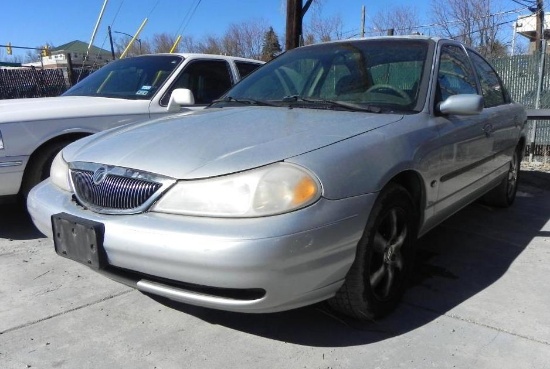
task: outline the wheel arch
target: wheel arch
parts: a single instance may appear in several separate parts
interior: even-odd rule
[[[413,201],[414,206],[417,211],[417,230],[420,229],[420,225],[422,224],[424,217],[424,207],[426,196],[424,182],[420,174],[413,170],[406,170],[397,174],[388,181],[388,183],[393,183],[402,186],[410,195]]]
[[[45,141],[34,150],[29,157],[25,171],[27,170],[29,163],[33,161],[45,148],[53,144],[61,142],[73,142],[81,138],[91,135],[93,133],[76,132],[68,133],[50,138],[49,140]]]
[[[519,161],[521,162],[522,161],[524,156],[525,156],[526,144],[526,140],[525,136],[521,136],[517,145],[517,149],[520,155]]]
[[[20,186],[19,195],[27,193],[32,185],[34,185],[35,180],[32,179],[33,175],[30,173],[36,169],[34,163],[40,160],[40,156],[48,153],[48,149],[61,143],[65,143],[68,144],[82,138],[90,135],[92,133],[78,132],[74,132],[53,137],[39,145],[30,155],[25,166]]]

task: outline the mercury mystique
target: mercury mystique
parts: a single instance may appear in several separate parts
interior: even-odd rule
[[[514,202],[520,162],[525,143],[524,130],[526,115],[522,106],[513,102],[497,73],[479,54],[455,41],[417,36],[338,41],[303,47],[287,52],[255,71],[206,110],[184,116],[174,116],[102,132],[69,145],[54,159],[50,178],[31,190],[27,205],[36,227],[53,238],[57,253],[143,291],[194,305],[241,312],[275,312],[327,300],[332,307],[357,319],[377,319],[395,308],[404,292],[411,271],[416,239],[464,206],[483,196],[488,204],[507,207]],[[190,93],[175,97],[183,105]]]

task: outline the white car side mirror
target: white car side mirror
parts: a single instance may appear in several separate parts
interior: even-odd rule
[[[191,90],[182,88],[178,88],[173,90],[170,97],[167,108],[168,112],[179,112],[182,105],[193,105],[195,102],[193,94]]]

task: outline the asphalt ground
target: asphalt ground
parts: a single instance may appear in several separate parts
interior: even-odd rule
[[[361,323],[333,314],[323,303],[283,313],[253,315],[224,312],[175,303],[146,295],[97,274],[86,267],[57,256],[52,243],[36,230],[23,209],[14,205],[0,206],[0,369],[21,368],[163,368],[420,368],[550,368],[550,173],[522,170],[517,202],[509,209],[494,209],[475,202],[420,239],[414,275],[403,302],[393,314],[379,321]]]

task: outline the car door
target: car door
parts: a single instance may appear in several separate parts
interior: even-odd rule
[[[468,51],[478,77],[484,99],[484,111],[486,118],[484,125],[484,133],[491,138],[492,143],[493,167],[496,175],[508,169],[508,164],[517,144],[517,139],[522,123],[522,117],[518,111],[517,106],[514,105],[500,78],[488,62],[475,52],[471,50]]]
[[[471,201],[479,187],[482,179],[492,170],[490,163],[493,145],[488,141],[493,138],[483,133],[487,122],[487,112],[482,111],[479,115],[448,115],[438,114],[436,106],[452,95],[463,94],[478,94],[478,85],[472,65],[463,47],[459,45],[447,43],[441,46],[437,68],[437,72],[433,82],[435,91],[435,124],[438,128],[440,139],[440,158],[438,195],[434,213],[441,217],[445,217]]]

